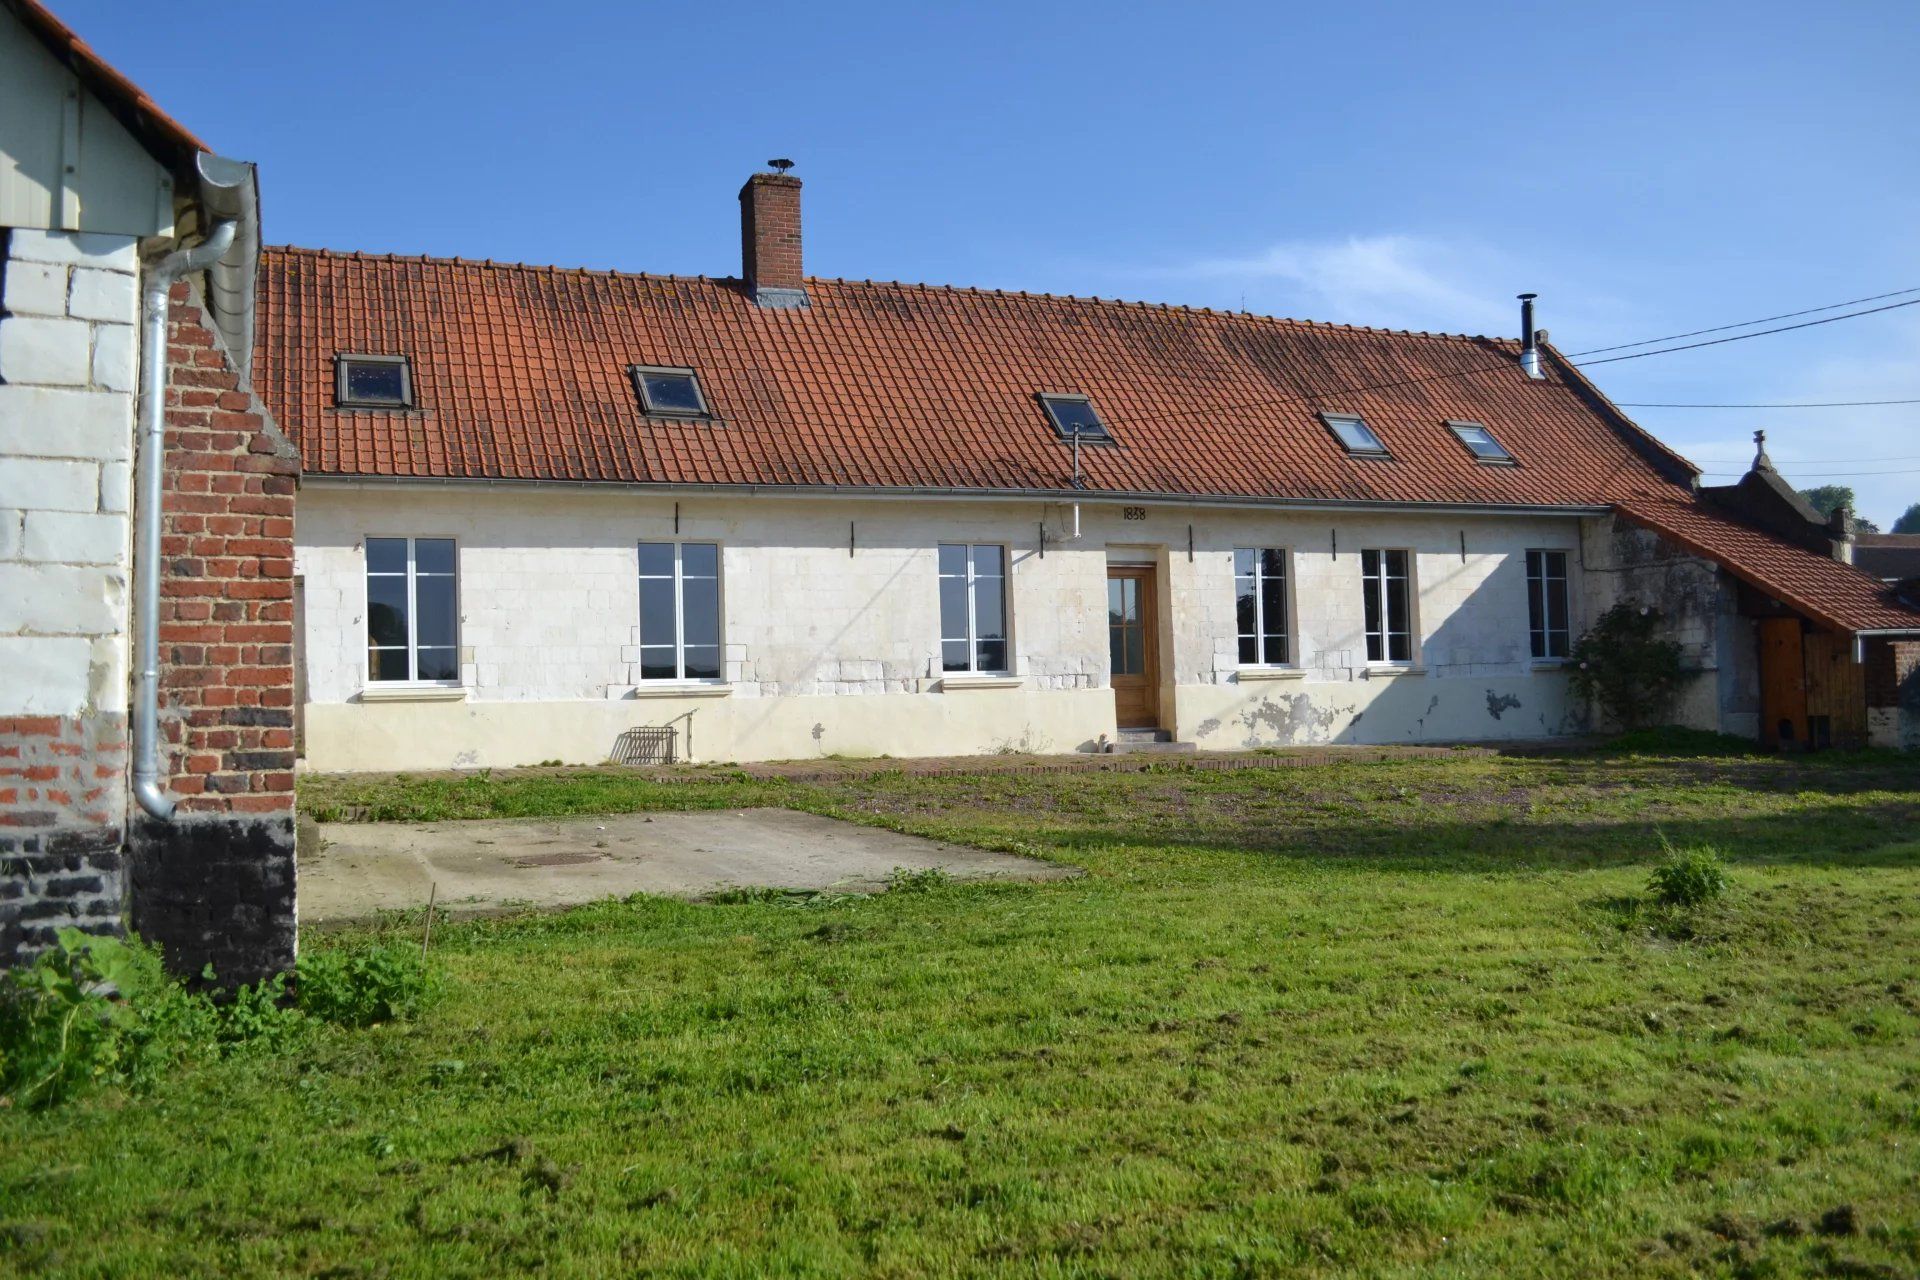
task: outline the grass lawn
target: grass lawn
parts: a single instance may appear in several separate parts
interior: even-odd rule
[[[872,899],[701,904],[640,900],[436,928],[448,993],[418,1023],[317,1034],[295,1049],[196,1067],[159,1095],[100,1093],[53,1112],[0,1114],[0,1273],[135,1276],[797,1275],[1254,1276],[1323,1272],[1381,1276],[1920,1275],[1920,762],[1890,756],[1696,759],[1571,755],[1448,759],[1271,770],[915,779],[894,774],[825,785],[709,778],[670,786],[590,771],[465,781],[306,779],[303,803],[432,818],[777,803],[1080,864],[1086,878],[1038,887],[913,885]],[[1651,916],[1638,904],[1662,834],[1676,845],[1716,844],[1732,864],[1732,895],[1686,919]]]

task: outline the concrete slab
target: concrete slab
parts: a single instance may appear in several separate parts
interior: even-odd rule
[[[731,886],[869,892],[883,887],[894,868],[941,868],[957,879],[1054,880],[1080,874],[1070,866],[929,840],[788,810],[761,809],[409,824],[320,824],[316,852],[303,843],[299,872],[299,912],[302,925],[336,923],[426,904],[430,886],[437,885],[436,900],[453,914],[476,913],[512,905],[565,906],[640,892],[697,898]]]

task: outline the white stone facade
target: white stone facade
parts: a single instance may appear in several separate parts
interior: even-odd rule
[[[1525,552],[1539,547],[1582,558],[1579,517],[1306,512],[1085,503],[1079,539],[1063,541],[1070,513],[1056,506],[999,501],[660,496],[596,489],[356,486],[309,480],[301,494],[295,563],[304,601],[305,759],[312,769],[391,769],[601,761],[626,728],[673,726],[697,760],[1084,750],[1116,732],[1106,617],[1108,564],[1150,564],[1159,594],[1161,725],[1209,750],[1324,741],[1382,743],[1540,737],[1584,728],[1561,667],[1530,657]],[[367,692],[365,537],[450,537],[457,541],[460,687]],[[652,685],[639,680],[637,542],[679,540],[720,544],[724,680],[712,685]],[[940,669],[937,545],[986,541],[1006,546],[1013,667],[1006,680],[947,678]],[[1235,547],[1284,547],[1290,564],[1293,664],[1281,670],[1239,667],[1232,574]],[[1411,551],[1418,657],[1402,667],[1367,663],[1359,564],[1367,547]],[[1576,636],[1598,603],[1576,566],[1570,583]]]
[[[125,711],[128,656],[129,527],[137,372],[138,261],[132,236],[15,229],[7,232],[0,293],[0,500],[0,672],[0,715],[72,715]]]

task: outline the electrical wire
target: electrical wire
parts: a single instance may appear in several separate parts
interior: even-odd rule
[[[1910,300],[1776,328],[1648,351],[1612,356],[1599,360],[1571,361],[1581,368],[1735,342],[1757,337],[1797,330],[1911,306],[1920,305],[1920,298]]]
[[[1135,415],[1113,419],[1110,425],[1125,425],[1262,408],[1421,384],[1513,369],[1514,365],[1509,359],[1499,363],[1419,377],[1306,392],[1291,396],[1231,405],[1212,405],[1156,414]],[[1920,304],[1920,297],[1910,300],[1776,328],[1672,347],[1664,347],[1591,361],[1578,361],[1570,357],[1563,357],[1570,366],[1579,368],[1647,357],[1729,343],[1817,326]],[[1914,289],[1876,296],[1881,297],[1899,296],[1920,290]],[[1804,311],[1784,314],[1774,319],[1809,313]],[[1593,350],[1601,351],[1621,349],[1614,347]],[[1664,341],[1669,339],[1651,339],[1648,343]],[[1766,322],[1758,319],[1748,324]],[[1835,306],[1853,305],[1844,302]],[[1647,345],[1639,343],[1626,346]]]
[[[1920,292],[1919,286],[1801,310],[1652,339],[1592,349],[1570,354],[1569,358],[1627,349],[1740,328],[1852,306]]]
[[[1866,400],[1842,402],[1719,403],[1632,402],[1616,401],[1617,407],[1679,409],[1729,409],[1734,410],[1824,408],[1886,406],[1920,404],[1920,398],[1907,399]]]

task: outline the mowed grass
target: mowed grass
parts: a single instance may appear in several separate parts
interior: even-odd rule
[[[878,777],[823,786],[731,779],[665,784],[591,770],[471,780],[308,779],[306,804],[432,818],[777,803],[1078,864],[1085,878],[1040,886],[910,886],[872,899],[698,904],[647,899],[435,928],[448,994],[417,1024],[321,1033],[297,1051],[200,1067],[157,1096],[97,1095],[56,1113],[0,1115],[0,1271],[73,1275],[1032,1276],[1914,1276],[1920,1257],[1920,761],[1891,756],[1671,760],[1584,755],[1120,775]],[[1674,845],[1716,844],[1732,865],[1733,894],[1676,930],[1636,909],[1663,833]]]

